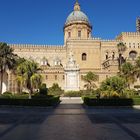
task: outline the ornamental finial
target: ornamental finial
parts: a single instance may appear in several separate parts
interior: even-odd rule
[[[74,6],[74,11],[80,11],[80,5],[78,1],[79,0],[76,0],[76,2]]]

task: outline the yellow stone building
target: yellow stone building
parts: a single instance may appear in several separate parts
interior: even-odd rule
[[[118,37],[113,40],[104,40],[100,38],[96,38],[92,37],[92,26],[86,14],[81,11],[81,7],[77,1],[74,6],[74,10],[68,17],[64,25],[64,46],[33,45],[26,45],[10,44],[16,54],[27,59],[32,59],[39,63],[43,70],[41,74],[42,74],[43,78],[43,82],[47,84],[48,87],[52,86],[53,83],[57,83],[65,90],[82,90],[84,87],[84,83],[82,80],[82,76],[86,74],[87,72],[91,71],[99,75],[99,80],[96,85],[98,85],[104,80],[108,77],[116,75],[118,71],[118,58],[119,56],[117,46],[118,42],[123,42],[127,47],[127,49],[123,55],[124,58],[128,60],[133,62],[138,55],[140,55],[140,18],[137,19],[137,32],[125,32],[121,33]],[[3,92],[7,90],[9,91],[16,92],[17,90],[16,81],[13,75],[9,72],[5,77],[4,86]]]

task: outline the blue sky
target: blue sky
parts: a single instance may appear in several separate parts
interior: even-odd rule
[[[63,26],[67,17],[73,9],[73,6],[76,0],[0,0],[0,42],[5,42],[15,44],[38,44],[59,45],[63,44]],[[82,11],[86,13],[90,20],[93,26],[93,37],[99,37],[105,39],[112,39],[122,32],[132,32],[136,31],[136,17],[140,15],[140,0],[79,0],[81,7]]]

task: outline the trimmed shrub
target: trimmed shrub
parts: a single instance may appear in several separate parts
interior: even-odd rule
[[[11,105],[16,106],[54,106],[58,104],[59,102],[60,104],[60,100],[58,96],[56,97],[52,97],[45,99],[0,99],[0,105],[8,105],[13,106]]]
[[[55,83],[52,85],[53,86],[48,89],[48,94],[51,95],[55,95],[59,96],[65,93],[64,92],[61,88],[62,87],[58,87],[60,86],[56,83]]]
[[[133,104],[136,105],[140,105],[140,98],[133,98]]]
[[[0,95],[0,99],[28,99],[28,94],[17,94],[11,95],[13,94],[2,94],[4,95]]]
[[[83,94],[82,93],[81,91],[69,91],[64,93],[64,97],[79,97]]]
[[[136,105],[140,105],[140,99],[138,98],[130,99],[132,98],[126,99],[117,98],[119,99],[115,98],[117,99],[96,99],[88,97],[83,97],[84,104],[85,104],[89,106],[129,106]]]
[[[39,89],[39,94],[42,95],[47,95],[48,94],[48,90],[46,86],[46,84],[42,84]]]
[[[88,96],[92,97],[97,98],[97,92],[93,90],[83,90],[79,91],[68,91],[64,93],[64,97],[75,97]]]

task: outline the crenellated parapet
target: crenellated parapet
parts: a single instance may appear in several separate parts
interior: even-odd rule
[[[138,32],[122,32],[122,35],[130,36],[134,36],[135,37],[136,36],[140,36],[140,33]]]
[[[121,40],[123,36],[130,37],[140,37],[140,32],[122,32],[121,34],[116,37],[116,40],[118,40],[118,39]]]
[[[107,39],[95,38],[81,39],[82,38],[76,39],[72,38],[68,40],[71,41],[95,41],[108,42],[118,42],[122,40],[111,39]]]
[[[51,49],[55,50],[53,49],[57,50],[56,49],[60,50],[61,49],[65,49],[66,46],[64,45],[39,45],[25,44],[7,44],[14,49]]]
[[[104,39],[100,41],[103,42],[119,42],[119,40],[115,41],[117,40],[112,40],[106,39],[108,40]]]

